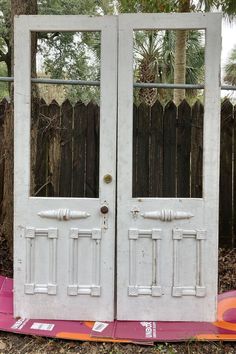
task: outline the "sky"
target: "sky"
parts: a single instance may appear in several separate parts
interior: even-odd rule
[[[222,85],[223,83],[224,71],[224,67],[230,54],[232,50],[236,45],[236,21],[233,22],[235,23],[229,23],[229,21],[223,20],[222,27],[222,42],[221,63],[221,71]],[[221,97],[229,96],[232,99],[236,99],[236,92],[231,90],[232,91],[228,91],[222,90],[221,93]]]
[[[224,20],[223,19],[222,30],[222,51],[221,60],[222,66],[223,68],[230,54],[230,52],[236,44],[236,20],[235,22],[230,24],[228,21]]]

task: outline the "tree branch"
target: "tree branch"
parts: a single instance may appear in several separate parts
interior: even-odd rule
[[[50,35],[49,34],[44,32],[40,32],[39,34],[38,32],[38,38],[41,39],[53,39],[55,37],[59,36],[60,32],[56,32]]]

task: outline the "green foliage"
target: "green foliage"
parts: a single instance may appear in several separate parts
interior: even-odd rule
[[[134,37],[134,75],[135,81],[140,82],[142,75],[141,71],[143,59],[144,60],[148,61],[152,66],[151,70],[155,77],[154,81],[158,83],[174,83],[174,66],[175,62],[174,58],[175,54],[175,43],[176,33],[172,30],[167,30],[165,31],[161,30],[159,31],[136,31]],[[186,83],[191,84],[196,84],[204,81],[204,31],[188,31],[186,55]],[[168,90],[158,89],[158,98],[162,100],[167,101],[173,98],[173,90]],[[187,90],[188,99],[196,95],[196,92],[192,90]],[[135,98],[136,102],[139,103],[137,90],[136,89]]]
[[[11,18],[10,13],[10,0],[0,0],[0,50],[6,53],[8,49],[10,37],[10,22]]]
[[[118,9],[120,13],[125,12],[130,13],[134,13],[138,12],[143,13],[162,13],[179,12],[185,3],[187,4],[186,8],[189,8],[189,12],[192,11],[209,11],[213,8],[217,9],[227,14],[236,15],[236,0],[190,0],[188,5],[188,1],[178,0],[168,0],[170,1],[162,0],[118,0]]]
[[[97,2],[93,0],[88,0],[84,1],[72,0],[69,1],[65,0],[39,0],[38,3],[38,10],[39,14],[50,15],[58,15],[65,14],[63,15],[72,14],[83,14],[92,15],[95,13],[96,9],[96,4]]]
[[[229,57],[227,64],[226,64],[224,69],[225,71],[225,75],[224,80],[227,84],[232,85],[236,85],[236,45],[232,50]]]
[[[234,0],[198,0],[197,5],[197,9],[201,9],[204,11],[209,11],[212,9],[216,9],[223,12],[224,15],[231,19],[233,19],[236,14],[236,1]]]
[[[86,80],[90,80],[99,81],[100,77],[100,32],[88,32],[80,33],[63,32],[65,33],[51,34],[47,38],[39,40],[39,50],[43,59],[43,64],[42,69],[48,77],[59,79]],[[66,97],[73,101],[77,101],[79,97],[84,103],[92,100],[99,102],[99,89],[93,87],[71,86],[65,86],[65,91]]]
[[[2,82],[0,82],[0,100],[5,97],[9,97],[8,83]],[[0,62],[0,77],[4,77],[7,76],[7,70],[6,66],[4,62]]]
[[[80,1],[76,0],[38,0],[38,10],[39,14],[53,15],[76,15],[80,14],[91,15],[100,15],[113,14],[115,6],[114,1],[108,0],[99,0],[101,1],[93,0]]]
[[[77,79],[84,80],[100,80],[100,32],[81,32],[77,33],[63,32],[59,33],[51,33],[46,35],[41,33],[39,35],[39,51],[43,60],[43,66],[42,68],[46,75],[52,78]],[[42,0],[38,2],[40,14],[76,14],[97,15],[110,14],[114,13],[114,3],[109,0],[98,1],[94,0],[81,1],[73,0],[68,1],[58,0]],[[99,88],[95,87],[69,86],[65,86],[65,96],[74,102],[80,99],[84,102],[92,100],[98,103],[99,99]]]
[[[139,0],[141,1],[133,0],[119,0],[118,3],[118,9],[120,13],[133,13],[140,12],[144,13],[163,12],[172,12],[176,10],[176,1],[174,0],[168,0],[170,1],[162,0]]]
[[[78,34],[65,32],[63,33],[49,34],[41,33],[38,37],[38,52],[43,62],[43,68],[40,64],[42,70],[50,77],[72,79],[99,80],[100,72],[100,37],[99,33],[88,33]],[[80,1],[76,0],[38,0],[38,13],[45,15],[65,15],[72,14],[101,15],[114,13],[114,1],[106,0],[99,1],[93,0]],[[5,55],[10,49],[9,36],[10,38],[10,0],[0,0],[0,62],[5,62]],[[65,89],[65,95],[71,100],[79,98],[86,102],[90,100],[99,101],[99,89],[95,88],[75,86],[67,86]]]
[[[48,34],[44,39],[40,33],[39,49],[44,60],[43,68],[46,74],[51,77],[56,78],[91,80],[99,80],[100,76],[100,43],[98,33],[87,33],[76,35],[71,33]],[[174,68],[174,58],[175,38],[174,31],[158,31],[163,33],[157,36],[153,35],[149,36],[148,31],[137,31],[135,41],[135,59],[136,59],[134,71],[136,80],[139,81],[140,73],[139,72],[140,64],[144,57],[150,56],[154,57],[153,64],[156,77],[156,82],[173,82]],[[80,2],[73,0],[68,1],[56,0],[52,1],[46,0],[39,1],[39,12],[43,14],[79,14],[95,14],[114,13],[115,10],[114,1],[108,0],[99,2],[95,1]],[[168,1],[164,0],[120,0],[116,2],[118,12],[171,12],[178,11],[179,1],[173,0]],[[187,83],[196,83],[202,74],[204,62],[204,51],[200,44],[197,48],[197,42],[200,42],[201,37],[193,33],[187,50],[188,54],[188,61],[186,71]],[[95,87],[67,86],[65,89],[66,95],[70,100],[75,101],[79,98],[86,102],[90,100],[99,101],[99,89]],[[169,94],[164,96],[168,99],[172,97],[170,89]],[[193,92],[188,91],[191,95]]]

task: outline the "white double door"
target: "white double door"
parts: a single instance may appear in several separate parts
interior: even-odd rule
[[[219,141],[219,105],[220,21],[220,15],[182,14],[141,14],[101,17],[73,16],[21,16],[15,19],[15,170],[14,193],[14,315],[29,318],[84,320],[146,320],[213,321],[216,315],[218,223]],[[203,180],[203,198],[138,198],[132,196],[133,54],[133,31],[137,29],[157,29],[176,29],[181,28],[206,29],[204,141]],[[30,38],[31,31],[101,31],[100,129],[99,198],[60,198],[34,197],[30,195],[30,103],[31,99]],[[116,139],[118,135],[118,147],[116,155]],[[117,106],[118,110],[118,132],[117,127]]]

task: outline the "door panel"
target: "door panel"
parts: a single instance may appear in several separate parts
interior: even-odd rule
[[[15,19],[15,95],[14,99],[15,107],[15,141],[14,226],[15,247],[14,264],[14,317],[31,318],[85,320],[114,320],[114,276],[115,220],[116,132],[116,86],[117,69],[116,64],[117,46],[117,20],[113,16],[93,18],[86,16],[21,16]],[[41,197],[32,197],[30,191],[30,125],[31,119],[30,104],[31,100],[30,37],[31,31],[101,31],[101,68],[100,91],[101,106],[100,112],[99,181],[99,194],[97,198]],[[105,205],[108,209],[108,213],[104,214],[99,210]],[[112,179],[107,184],[104,175],[111,175]]]
[[[140,14],[138,15],[119,15],[119,22],[118,130],[118,164],[117,253],[117,319],[122,320],[199,321],[214,321],[216,317],[217,277],[218,219],[219,148],[219,119],[220,87],[219,78],[220,56],[220,25],[221,17],[217,14]],[[203,143],[203,198],[181,198],[145,197],[136,194],[133,184],[133,144],[132,139],[134,135],[133,128],[133,30],[172,29],[200,29],[206,30],[205,69],[205,79]],[[141,121],[141,129],[145,130],[145,121]],[[142,136],[143,140],[149,145],[149,139]],[[148,164],[144,157],[144,167]],[[164,196],[170,195],[167,190]],[[163,148],[170,148],[168,144]]]

